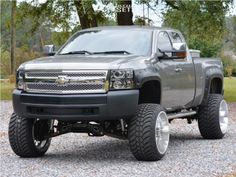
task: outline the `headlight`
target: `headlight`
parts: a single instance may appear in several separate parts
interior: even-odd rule
[[[111,70],[110,83],[110,90],[123,89],[129,89],[134,88],[134,74],[132,69],[124,69],[122,70]]]
[[[24,87],[24,80],[23,82],[24,76],[24,70],[20,69],[18,71],[17,69],[16,78],[16,86],[18,89],[22,89],[23,91]]]

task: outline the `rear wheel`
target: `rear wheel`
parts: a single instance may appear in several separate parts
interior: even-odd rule
[[[228,107],[226,102],[223,98],[223,96],[219,94],[210,94],[206,104],[205,105],[200,107],[198,115],[198,124],[201,135],[206,139],[219,139],[223,138],[223,137],[227,131],[228,123]]]
[[[154,161],[159,160],[163,157],[167,150],[169,142],[169,124],[167,116],[163,109],[160,105],[154,104],[141,104],[138,108],[136,116],[132,118],[129,124],[129,128],[128,135],[130,147],[131,151],[137,160],[150,161]]]
[[[44,155],[48,149],[50,145],[51,139],[46,137],[50,131],[52,121],[46,120],[33,119],[29,119],[22,117],[17,116],[15,113],[13,113],[10,120],[9,127],[9,139],[12,150],[14,151],[16,155],[23,157],[39,157]]]

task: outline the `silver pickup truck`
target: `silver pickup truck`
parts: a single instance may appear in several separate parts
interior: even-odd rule
[[[161,159],[167,151],[170,131],[169,124],[175,118],[187,119],[188,123],[197,120],[201,135],[207,139],[221,139],[227,131],[228,119],[228,109],[227,104],[223,97],[223,79],[222,64],[219,59],[201,58],[192,56],[181,33],[172,29],[149,27],[134,27],[100,27],[80,31],[75,34],[55,53],[49,50],[46,57],[33,60],[22,64],[17,71],[16,80],[16,88],[13,93],[13,100],[14,112],[11,117],[9,125],[9,138],[12,149],[20,157],[34,157],[43,156],[50,146],[51,138],[66,133],[86,133],[90,136],[101,136],[105,135],[120,138],[128,139],[131,151],[137,160],[153,161]]]

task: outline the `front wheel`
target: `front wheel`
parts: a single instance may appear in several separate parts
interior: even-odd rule
[[[206,139],[219,139],[223,138],[223,137],[227,131],[228,123],[228,113],[229,113],[227,104],[222,95],[218,94],[210,94],[208,99],[206,105],[200,106],[200,108],[198,114],[198,124],[201,135]]]
[[[50,145],[51,139],[46,137],[50,131],[50,128],[52,124],[52,121],[46,120],[33,119],[29,119],[22,117],[18,116],[14,113],[13,113],[10,120],[9,127],[9,139],[11,147],[15,154],[21,157],[39,157],[44,155],[48,149]]]
[[[137,160],[148,161],[155,161],[159,160],[163,157],[167,150],[169,142],[169,125],[168,118],[164,110],[160,105],[154,104],[140,104],[138,108],[136,116],[131,119],[129,125],[128,137],[131,151]]]

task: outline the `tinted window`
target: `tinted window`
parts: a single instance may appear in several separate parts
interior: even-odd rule
[[[169,37],[167,33],[165,32],[160,32],[158,36],[158,48],[162,51],[168,50],[172,50],[172,45]]]
[[[152,31],[142,30],[118,30],[112,29],[114,30],[102,30],[92,31],[80,32],[73,36],[61,50],[59,54],[61,54],[76,51],[81,51],[85,50],[90,52],[94,52],[117,51],[126,51],[132,54],[139,55],[150,55],[151,53],[152,35]]]
[[[178,33],[174,32],[170,32],[170,35],[172,39],[173,44],[174,43],[181,43],[182,41],[182,40]]]

